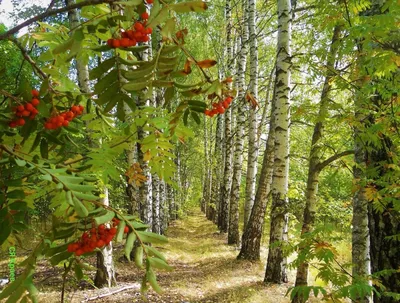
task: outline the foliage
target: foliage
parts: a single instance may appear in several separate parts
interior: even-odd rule
[[[64,25],[41,22],[34,31],[14,40],[0,42],[11,47],[16,40],[24,48],[39,47],[39,57],[30,63],[41,78],[38,117],[27,119],[21,128],[10,129],[8,125],[14,114],[14,107],[32,101],[32,84],[22,78],[15,93],[9,86],[1,85],[7,106],[1,117],[0,132],[1,148],[1,197],[0,204],[1,232],[0,243],[4,249],[13,244],[28,227],[24,223],[24,214],[35,207],[35,202],[43,198],[51,200],[50,208],[54,209],[51,229],[45,232],[33,252],[21,265],[25,265],[25,271],[0,294],[0,299],[8,298],[8,302],[14,302],[22,297],[37,302],[37,292],[32,280],[36,262],[40,257],[48,258],[53,265],[64,263],[65,274],[73,270],[78,279],[83,278],[81,258],[67,248],[81,232],[108,222],[114,217],[120,220],[116,237],[117,243],[123,240],[125,226],[130,227],[125,242],[125,254],[130,260],[131,250],[135,250],[135,263],[145,270],[142,286],[143,291],[150,285],[156,292],[162,292],[156,281],[155,270],[171,270],[163,255],[149,244],[154,243],[164,243],[168,240],[163,236],[146,231],[149,227],[138,221],[137,216],[127,215],[113,207],[102,205],[100,189],[103,185],[120,180],[126,172],[131,173],[122,157],[131,144],[139,144],[152,173],[172,184],[175,170],[173,146],[179,140],[183,141],[190,133],[180,122],[182,117],[185,124],[189,123],[189,117],[200,124],[200,117],[207,105],[198,99],[204,94],[213,95],[215,99],[223,98],[227,89],[224,83],[212,80],[204,70],[214,64],[206,64],[208,59],[197,61],[185,48],[182,32],[178,31],[174,15],[178,13],[201,12],[207,9],[207,5],[201,1],[172,3],[172,1],[154,1],[146,27],[161,29],[152,35],[155,42],[159,34],[164,39],[150,60],[148,54],[149,46],[144,44],[136,47],[111,49],[105,42],[112,37],[118,38],[123,29],[128,30],[148,6],[141,1],[120,1],[118,10],[106,4],[82,7],[84,22],[72,31]],[[93,92],[89,94],[82,93],[71,75],[75,58],[91,66],[89,74]],[[66,126],[52,129],[45,122],[78,104],[86,106],[85,114],[77,116]],[[162,91],[166,107],[175,100],[181,100],[174,114],[161,108],[137,105],[137,99],[151,99],[155,90]],[[203,79],[193,84],[182,81],[192,72],[192,65]],[[138,127],[149,133],[144,139],[138,140]],[[182,56],[186,57],[184,69],[179,66]],[[86,132],[90,137],[94,144],[87,143]],[[92,63],[96,58],[100,59],[95,67]]]

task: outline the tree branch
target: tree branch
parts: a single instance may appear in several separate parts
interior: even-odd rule
[[[317,166],[317,170],[321,171],[323,169],[328,165],[338,159],[347,155],[354,154],[354,150],[348,150],[334,155],[327,159],[322,162],[320,162]]]
[[[4,33],[0,35],[0,40],[3,40],[16,33],[23,28],[33,23],[43,19],[49,16],[50,16],[65,12],[75,9],[87,6],[100,4],[105,3],[112,3],[118,1],[116,0],[87,0],[82,2],[74,4],[57,9],[45,11],[45,12],[27,20]]]
[[[22,45],[16,38],[12,37],[10,39],[20,50],[23,56],[28,63],[30,63],[34,70],[35,71],[44,79],[47,79],[48,77],[37,65],[29,55],[26,50]]]

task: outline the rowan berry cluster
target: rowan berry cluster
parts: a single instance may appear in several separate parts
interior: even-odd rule
[[[9,122],[9,126],[12,128],[25,125],[26,122],[24,118],[28,118],[33,120],[39,112],[36,108],[40,103],[39,99],[39,92],[36,90],[32,90],[31,93],[32,94],[32,98],[30,102],[29,102],[24,105],[18,105],[15,109],[15,118],[13,121]]]
[[[51,117],[45,122],[44,126],[46,129],[53,130],[61,127],[65,127],[69,125],[69,122],[73,120],[76,116],[81,115],[84,109],[85,108],[81,105],[73,105],[70,110],[59,114],[59,115]]]
[[[73,252],[77,256],[93,251],[97,248],[102,248],[105,246],[109,245],[117,233],[117,228],[120,221],[116,218],[111,219],[113,223],[113,227],[107,227],[103,224],[99,225],[97,228],[93,227],[88,231],[84,232],[79,240],[68,245],[67,250],[69,252]],[[125,226],[124,233],[129,233],[129,227]]]
[[[108,39],[107,44],[112,48],[118,48],[122,47],[122,48],[135,46],[138,42],[148,42],[150,39],[149,34],[150,36],[152,32],[152,28],[146,26],[147,21],[149,17],[148,12],[144,12],[140,15],[143,21],[136,21],[132,28],[126,31],[120,33],[122,39]]]
[[[117,233],[117,227],[107,228],[104,224],[100,224],[97,229],[92,227],[89,232],[84,232],[81,237],[81,239],[76,242],[69,244],[67,248],[68,252],[74,252],[77,257],[85,253],[92,252],[94,249],[103,247],[109,245],[109,244]]]
[[[206,109],[204,112],[204,114],[210,117],[212,117],[216,114],[223,114],[225,111],[230,105],[233,100],[233,98],[229,96],[224,99],[224,100],[217,103],[214,103],[212,104],[213,108],[212,110]]]
[[[153,4],[154,0],[146,0],[144,1],[148,4]]]

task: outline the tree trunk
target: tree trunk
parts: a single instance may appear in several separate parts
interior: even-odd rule
[[[249,133],[247,173],[246,180],[246,189],[244,215],[244,231],[248,221],[253,207],[256,183],[257,168],[258,162],[257,163],[259,149],[257,137],[258,123],[257,107],[251,105],[249,115]],[[249,31],[250,59],[250,74],[249,93],[258,101],[258,60],[257,39],[255,15],[256,11],[256,0],[247,0],[249,9],[248,25]]]
[[[290,68],[291,52],[290,48],[291,34],[291,5],[290,0],[278,0],[278,35],[277,52],[276,75],[276,83],[275,123],[274,164],[272,183],[272,206],[270,220],[271,223],[270,232],[269,250],[265,278],[264,281],[275,283],[287,282],[286,272],[284,266],[284,258],[281,245],[283,241],[283,236],[288,215],[287,210],[288,173],[289,167],[289,115],[290,93]]]
[[[161,233],[160,212],[160,183],[161,183],[159,178],[158,175],[153,175],[152,178],[152,196],[153,202],[152,206],[153,208],[152,212],[153,218],[153,222],[152,231],[159,234]]]
[[[231,191],[230,202],[228,240],[228,244],[239,245],[240,241],[239,230],[239,200],[241,179],[243,156],[245,114],[244,110],[245,104],[245,77],[247,53],[248,25],[246,21],[248,17],[248,9],[247,2],[243,1],[243,27],[241,39],[241,45],[238,63],[238,77],[237,75],[238,96],[236,135],[234,156],[232,186]]]
[[[113,261],[113,254],[112,241],[108,245],[101,249],[101,251],[96,253],[97,259],[97,269],[94,281],[95,287],[110,287],[116,284],[115,275],[115,271]],[[106,186],[104,192],[103,204],[109,206],[108,188],[107,190]]]
[[[270,127],[263,158],[263,162],[261,171],[256,195],[255,200],[248,223],[243,233],[241,250],[237,258],[256,261],[260,259],[260,247],[263,231],[267,204],[271,186],[273,168],[274,152],[274,133],[275,129],[273,120],[274,114],[274,105],[271,106],[271,116]]]
[[[218,115],[217,120],[214,155],[212,156],[214,164],[213,165],[214,174],[213,172],[212,191],[212,214],[210,220],[217,223],[219,208],[220,208],[221,192],[221,182],[223,170],[221,165],[223,157],[222,158],[223,145],[222,147],[223,133],[223,126],[224,122],[223,115]]]
[[[230,106],[225,113],[224,136],[225,148],[225,156],[223,176],[222,192],[220,204],[219,219],[218,225],[221,231],[225,233],[228,232],[229,216],[229,204],[232,181],[232,158],[233,154],[232,143],[232,110]],[[227,72],[232,72],[233,68],[233,56],[232,39],[231,35],[232,31],[231,8],[231,0],[226,0],[225,10],[226,30],[226,50]]]
[[[319,166],[321,162],[321,158],[322,154],[321,149],[322,145],[320,141],[323,135],[324,123],[328,113],[329,95],[331,88],[332,79],[335,75],[334,71],[337,52],[339,46],[338,42],[340,38],[341,26],[335,26],[326,64],[326,68],[327,72],[322,90],[318,116],[317,117],[313,132],[309,159],[307,184],[305,196],[306,196],[306,203],[303,216],[303,224],[301,234],[303,235],[312,231],[314,226],[317,203],[317,198],[319,178],[321,169]],[[296,281],[295,286],[303,286],[307,285],[309,262],[306,260],[299,264],[297,268]],[[305,302],[302,296],[295,296],[292,302],[301,303]]]

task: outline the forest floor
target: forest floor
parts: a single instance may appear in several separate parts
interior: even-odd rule
[[[164,292],[161,296],[150,290],[144,297],[140,292],[140,282],[143,271],[138,270],[133,263],[128,263],[119,261],[115,262],[118,285],[114,287],[105,289],[95,289],[89,282],[81,281],[78,285],[71,278],[67,284],[65,302],[116,302],[187,303],[246,303],[271,302],[275,303],[290,302],[285,294],[290,284],[274,285],[266,286],[263,282],[265,267],[265,255],[262,262],[236,261],[238,251],[235,247],[226,245],[226,235],[220,233],[214,224],[207,220],[199,210],[193,210],[186,217],[171,224],[168,229],[167,236],[170,243],[156,248],[165,255],[170,265],[174,266],[174,272],[157,271],[157,279]],[[60,302],[61,277],[62,269],[55,267],[51,268],[46,261],[43,265],[38,264],[36,279],[41,295],[40,302]],[[123,254],[123,248],[121,244],[114,249],[117,261]],[[94,263],[94,259],[90,263]]]

